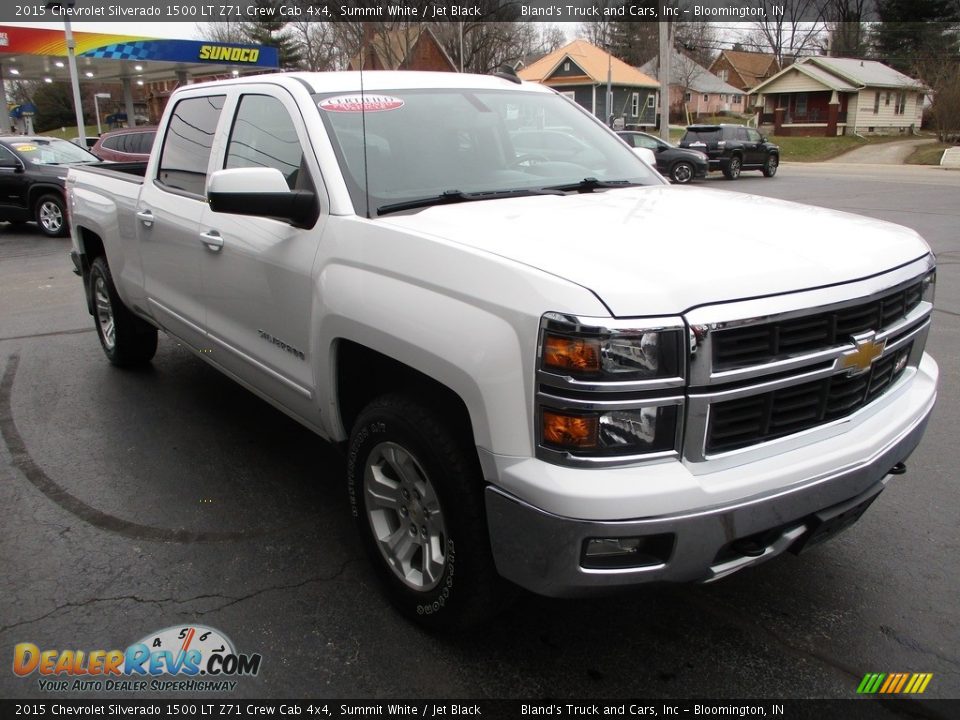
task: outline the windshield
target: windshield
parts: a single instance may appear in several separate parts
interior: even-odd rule
[[[378,209],[450,193],[512,193],[580,183],[590,177],[602,183],[658,184],[662,182],[615,136],[607,132],[571,102],[553,93],[461,89],[395,90],[381,93],[351,94],[319,94],[314,97],[334,146],[358,214],[367,214],[375,216]],[[364,124],[367,150],[364,157]]]
[[[29,140],[11,142],[10,145],[21,157],[30,162],[36,164],[52,165],[56,164],[101,162],[98,158],[82,148],[68,141],[54,138],[50,139],[33,138]]]

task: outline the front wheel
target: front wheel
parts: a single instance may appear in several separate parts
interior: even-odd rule
[[[96,330],[103,350],[110,362],[118,367],[132,367],[145,364],[150,361],[156,352],[158,337],[157,329],[131,312],[123,303],[117,294],[107,262],[104,257],[97,257],[91,265],[89,291],[92,295]]]
[[[390,601],[406,616],[435,629],[464,629],[488,618],[497,608],[503,596],[497,593],[503,584],[495,570],[490,551],[483,506],[483,483],[478,461],[467,440],[451,431],[451,424],[436,411],[404,395],[388,395],[371,402],[360,415],[350,436],[347,470],[349,499],[362,541]]]
[[[64,201],[62,197],[54,194],[46,194],[39,198],[34,207],[35,219],[42,233],[49,237],[61,237],[67,235],[69,230],[66,218]]]
[[[764,176],[769,178],[775,176],[778,169],[779,161],[778,156],[774,155],[770,155],[767,159],[762,170]]]
[[[734,156],[729,161],[727,165],[723,170],[723,174],[727,180],[734,180],[739,177],[742,167],[742,161],[738,156]]]
[[[673,165],[670,171],[670,177],[673,182],[677,184],[686,184],[692,181],[694,177],[694,169],[691,163],[682,161]]]

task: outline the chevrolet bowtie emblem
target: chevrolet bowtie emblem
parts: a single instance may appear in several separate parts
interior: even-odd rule
[[[859,375],[869,370],[874,361],[882,355],[885,348],[886,340],[876,341],[874,331],[853,337],[856,348],[845,353],[838,359],[838,368],[843,369],[848,369],[848,375]]]

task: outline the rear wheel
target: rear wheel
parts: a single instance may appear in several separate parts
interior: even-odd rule
[[[723,170],[723,174],[727,180],[734,180],[739,177],[742,167],[742,162],[740,156],[733,156],[729,161],[727,165]]]
[[[61,237],[67,235],[69,230],[66,218],[64,201],[61,196],[53,194],[47,194],[39,197],[34,207],[35,219],[42,233],[50,237]]]
[[[779,159],[777,155],[772,154],[767,158],[762,171],[764,176],[769,178],[775,176],[778,169]]]
[[[158,336],[156,328],[133,314],[123,303],[117,294],[107,262],[104,257],[97,257],[91,265],[90,278],[90,291],[92,295],[96,330],[104,352],[111,363],[120,367],[132,367],[145,364],[150,361],[156,352]]]
[[[692,181],[694,177],[694,169],[691,163],[683,161],[674,164],[671,168],[670,173],[670,177],[673,182],[677,184],[686,184]]]
[[[361,412],[350,437],[347,469],[349,497],[361,538],[390,601],[406,616],[435,629],[465,629],[489,617],[502,603],[502,583],[493,566],[483,508],[483,483],[478,461],[468,442],[451,431],[451,423],[434,409],[402,395],[387,395],[372,402]]]

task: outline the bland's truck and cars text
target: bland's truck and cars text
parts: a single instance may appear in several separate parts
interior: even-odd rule
[[[75,261],[103,349],[112,364],[127,367],[151,361],[160,328],[253,392],[346,451],[348,498],[363,542],[390,598],[406,615],[438,628],[480,622],[503,605],[515,586],[556,598],[614,591],[647,582],[709,582],[791,550],[802,550],[852,525],[895,475],[921,439],[936,398],[938,366],[925,352],[935,285],[935,260],[915,231],[881,221],[747,195],[670,185],[591,115],[548,88],[508,78],[442,73],[282,73],[180,87],[170,99],[148,162],[70,168],[66,186]],[[695,235],[676,230],[692,206],[705,216],[747,218],[751,221]],[[558,156],[538,136],[572,135]]]

